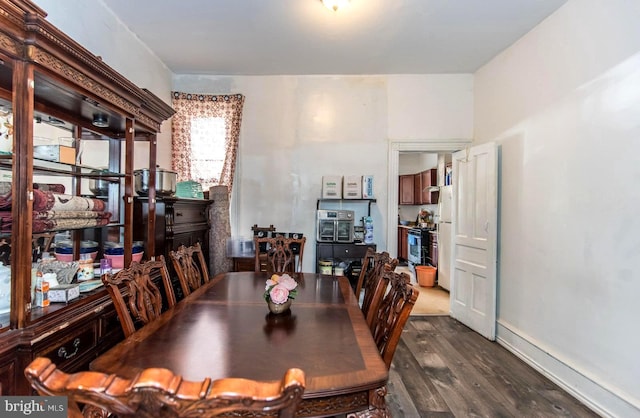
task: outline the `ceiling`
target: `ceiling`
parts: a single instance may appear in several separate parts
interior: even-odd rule
[[[348,8],[334,12],[326,8],[318,0],[124,0],[102,0],[175,74],[244,75],[389,74],[472,73],[522,36],[564,4],[568,0],[352,0]]]

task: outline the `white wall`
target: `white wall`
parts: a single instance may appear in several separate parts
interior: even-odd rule
[[[254,224],[265,226],[272,224],[282,232],[303,232],[309,238],[303,266],[306,271],[315,271],[315,214],[317,198],[321,196],[322,175],[374,175],[374,191],[377,202],[371,206],[374,223],[374,238],[380,251],[387,248],[387,163],[388,141],[395,139],[434,139],[470,137],[472,129],[472,75],[351,76],[256,76],[224,77],[193,75],[174,75],[174,91],[213,94],[240,93],[245,96],[239,151],[238,172],[232,202],[232,234],[248,237]],[[343,203],[324,207],[356,210],[356,218],[366,215],[366,204]]]
[[[140,87],[148,89],[167,103],[171,104],[171,73],[163,63],[104,6],[103,1],[69,0],[33,0],[36,4],[47,12],[47,20],[92,53],[101,57],[104,62]],[[165,168],[171,168],[171,127],[170,120],[162,124],[158,140],[157,164]],[[148,142],[136,141],[134,164],[136,168],[148,168]]]
[[[501,152],[501,209],[498,305],[498,338],[603,413],[621,417],[640,416],[640,336],[638,332],[640,277],[637,272],[640,261],[640,199],[638,154],[640,143],[640,1],[571,0],[557,12],[475,74],[475,142],[497,141]]]

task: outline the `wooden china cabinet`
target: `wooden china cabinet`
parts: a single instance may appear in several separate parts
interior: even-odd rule
[[[150,92],[135,85],[48,22],[44,11],[28,0],[0,0],[0,112],[11,115],[13,147],[11,151],[0,155],[0,170],[11,191],[2,197],[12,208],[4,214],[0,239],[10,246],[10,300],[8,312],[0,311],[0,395],[28,395],[32,392],[23,374],[24,367],[36,356],[47,356],[66,372],[85,369],[90,361],[116,343],[121,337],[120,327],[107,292],[102,288],[84,293],[67,303],[52,303],[46,307],[37,307],[32,298],[32,261],[34,237],[49,237],[60,232],[56,229],[37,229],[33,217],[36,182],[68,183],[65,194],[82,197],[91,178],[108,182],[108,191],[100,197],[111,216],[107,225],[70,228],[74,259],[79,259],[79,241],[90,238],[101,243],[105,240],[121,240],[125,249],[125,264],[130,263],[133,239],[134,141],[149,141],[149,167],[156,167],[156,137],[162,122],[173,115],[173,109]],[[34,124],[42,122],[61,126],[74,140],[70,150],[53,145],[53,149],[60,153],[64,150],[74,156],[81,155],[83,141],[99,141],[107,151],[105,158],[106,169],[81,164],[84,159],[65,159],[61,162],[45,161],[34,156]],[[151,176],[149,199],[155,199],[154,170]],[[155,250],[152,242],[146,249],[147,256],[154,256]],[[154,231],[153,216],[146,227]]]

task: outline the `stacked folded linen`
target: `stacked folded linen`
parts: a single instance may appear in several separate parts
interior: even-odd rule
[[[61,230],[101,226],[107,225],[111,219],[112,213],[105,211],[106,205],[104,201],[94,198],[88,198],[39,189],[34,189],[33,214],[33,232],[57,231]],[[11,206],[11,192],[0,196],[0,219],[2,232],[10,232],[12,227]]]

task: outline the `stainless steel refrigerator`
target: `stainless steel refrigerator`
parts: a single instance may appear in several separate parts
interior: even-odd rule
[[[438,267],[437,275],[438,285],[445,289],[450,290],[452,246],[452,185],[440,187],[438,207],[438,222],[437,226],[438,230],[438,259],[437,263]]]

